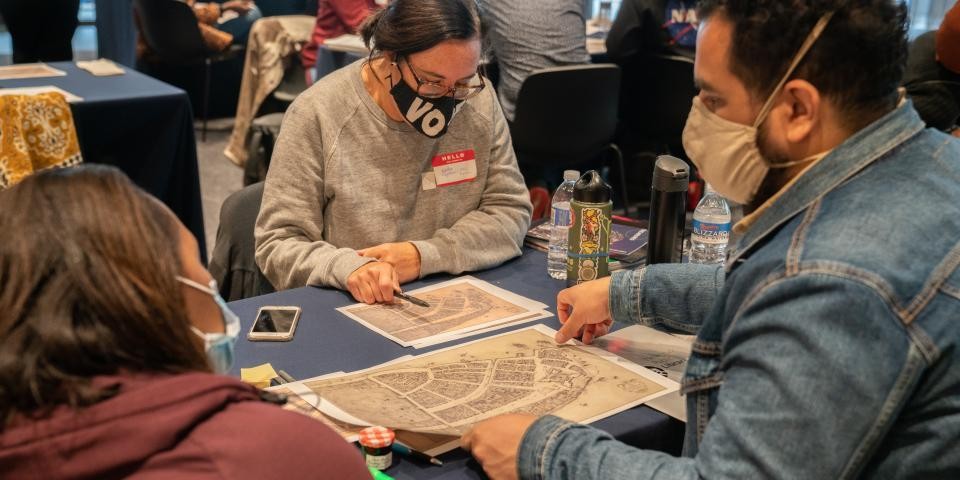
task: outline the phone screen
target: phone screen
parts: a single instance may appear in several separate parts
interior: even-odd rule
[[[253,328],[253,332],[272,333],[285,333],[291,330],[298,312],[294,309],[265,309],[260,311]]]

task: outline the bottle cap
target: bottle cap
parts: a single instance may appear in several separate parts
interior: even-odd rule
[[[359,432],[359,442],[363,447],[378,448],[385,448],[391,446],[395,437],[395,433],[389,428],[378,426],[373,426],[365,428]]]
[[[575,184],[573,197],[575,201],[586,203],[594,203],[599,204],[611,201],[612,189],[603,179],[599,173],[595,170],[590,170],[583,175]]]
[[[580,172],[577,170],[565,170],[563,174],[563,179],[566,183],[566,181],[577,181],[580,177]]]
[[[655,166],[653,178],[653,190],[667,192],[683,192],[688,190],[689,167],[684,161],[675,157],[667,155],[662,155],[657,158]]]

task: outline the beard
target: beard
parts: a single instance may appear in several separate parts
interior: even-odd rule
[[[794,172],[792,168],[770,168],[760,186],[753,200],[744,207],[746,213],[752,213],[781,190],[792,177]],[[786,164],[792,160],[784,153],[778,151],[768,140],[768,134],[764,123],[758,130],[756,141],[758,150],[765,162],[769,165]]]

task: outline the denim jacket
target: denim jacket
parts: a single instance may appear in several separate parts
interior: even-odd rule
[[[960,153],[960,141],[924,127],[909,101],[853,136],[812,167],[769,206],[729,251],[726,266],[656,265],[634,272],[616,272],[610,285],[610,310],[616,321],[666,327],[698,334],[681,388],[687,399],[688,419],[683,458],[632,448],[597,430],[549,416],[540,419],[526,432],[517,457],[521,478],[579,479],[784,478],[960,478]]]

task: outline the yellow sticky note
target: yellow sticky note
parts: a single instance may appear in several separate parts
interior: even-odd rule
[[[277,377],[278,375],[270,363],[266,363],[264,364],[250,368],[241,368],[241,380],[246,383],[254,386],[258,388],[268,388],[272,379]]]

